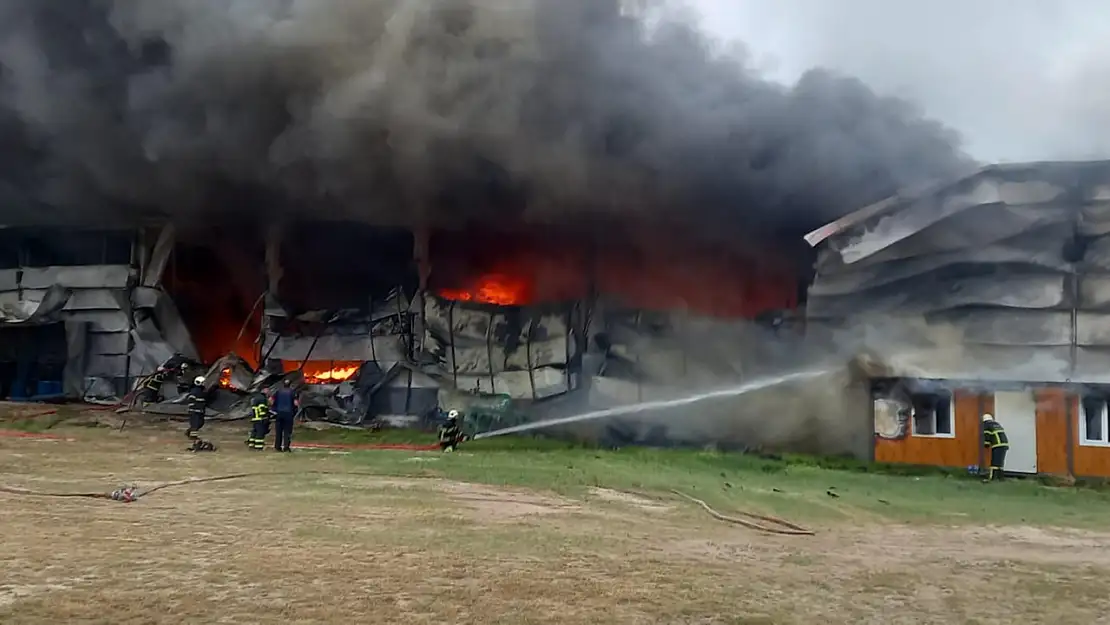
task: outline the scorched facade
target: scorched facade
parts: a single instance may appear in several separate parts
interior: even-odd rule
[[[544,405],[604,406],[759,376],[783,356],[780,343],[798,304],[801,271],[789,255],[738,241],[709,240],[670,229],[603,229],[590,233],[531,227],[431,229],[385,228],[356,223],[298,222],[256,226],[210,224],[191,230],[165,225],[108,233],[76,229],[6,229],[8,257],[0,274],[4,332],[25,333],[5,365],[7,396],[22,397],[50,392],[76,398],[111,400],[176,353],[210,366],[230,391],[248,392],[267,374],[298,372],[317,392],[309,407],[318,417],[350,423],[382,420],[412,423],[449,407],[475,413],[510,404],[514,413],[542,414]],[[664,438],[659,426],[616,422],[588,435],[629,443]],[[716,442],[717,433],[701,430],[679,434],[680,442]],[[34,252],[42,241],[54,256]],[[55,333],[48,343],[34,333]]]
[[[999,165],[985,168],[963,178],[901,195],[857,212],[812,233],[807,240],[819,250],[818,272],[808,297],[807,320],[812,330],[824,332],[833,343],[866,346],[883,364],[872,380],[875,421],[875,460],[950,466],[982,466],[980,416],[989,412],[1007,429],[1011,443],[1006,470],[1021,473],[1051,473],[1110,478],[1110,457],[1106,402],[1110,394],[1110,162],[1068,162]]]

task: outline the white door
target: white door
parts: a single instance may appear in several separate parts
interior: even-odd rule
[[[1004,428],[1009,440],[1009,450],[1005,462],[1005,470],[1009,472],[1024,473],[1037,473],[1036,415],[1036,400],[1032,391],[1021,391],[1019,392],[996,392],[994,417]]]

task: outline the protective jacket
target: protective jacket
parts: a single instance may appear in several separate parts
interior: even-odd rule
[[[1008,439],[1004,429],[997,421],[991,420],[983,422],[983,443],[984,447],[993,449],[996,448],[1008,448]]]

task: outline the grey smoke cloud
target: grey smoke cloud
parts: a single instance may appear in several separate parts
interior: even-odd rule
[[[388,222],[499,220],[569,221],[598,215],[689,218],[715,227],[804,230],[916,182],[958,172],[967,166],[956,135],[907,102],[875,96],[861,81],[822,71],[808,72],[790,87],[762,78],[733,47],[718,45],[674,13],[647,1],[635,12],[617,0],[324,0],[0,0],[0,130],[5,148],[0,221],[14,219],[13,211],[134,217],[151,212],[186,217],[198,211],[335,213]]]
[[[899,95],[920,103],[928,114],[961,131],[971,155],[983,160],[1035,161],[1040,160],[1110,158],[1110,5],[1096,0],[1044,2],[1037,0],[937,0],[929,2],[866,0],[696,0],[708,28],[717,36],[743,39],[749,44],[754,58],[777,79],[789,82],[815,63],[858,76],[880,93]]]

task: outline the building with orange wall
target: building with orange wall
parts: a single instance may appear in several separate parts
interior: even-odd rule
[[[953,383],[954,390],[932,390],[925,394],[945,398],[938,402],[922,401],[922,394],[911,394],[909,408],[900,415],[889,415],[884,404],[890,400],[880,397],[875,398],[876,429],[873,460],[877,462],[952,467],[986,466],[985,452],[982,446],[981,414],[990,413],[1006,425],[1011,443],[1006,470],[1015,473],[1061,475],[1110,478],[1110,448],[1106,399],[1073,388],[1031,385],[992,391],[983,390],[978,383],[961,390],[959,383]]]
[[[943,182],[881,201],[810,233],[805,239],[818,253],[815,279],[807,294],[807,326],[824,329],[838,346],[850,345],[873,355],[878,363],[872,383],[875,423],[874,461],[951,467],[984,466],[980,415],[990,412],[1007,430],[1011,444],[1005,468],[1014,473],[1110,477],[1110,425],[1106,414],[1110,389],[1110,161],[1009,164],[986,167],[957,180]]]

